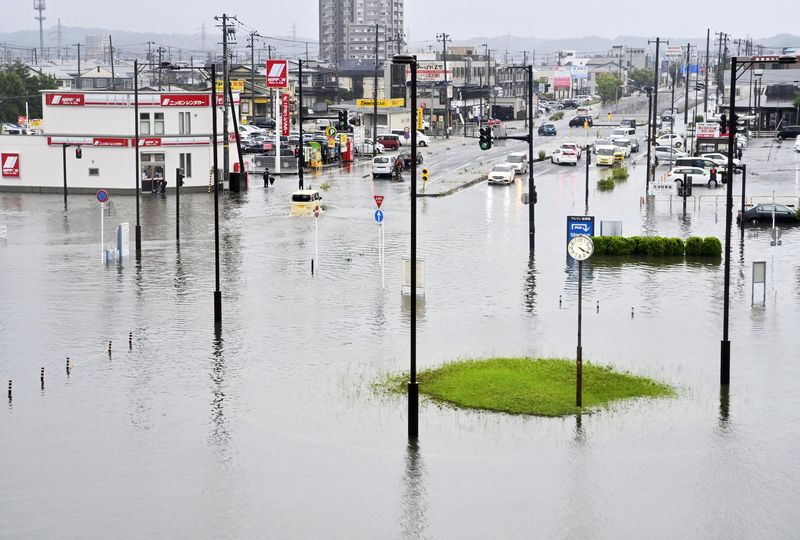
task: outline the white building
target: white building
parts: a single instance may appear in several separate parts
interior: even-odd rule
[[[134,192],[137,180],[143,190],[150,191],[153,179],[165,178],[170,188],[175,186],[176,169],[181,168],[185,171],[184,189],[207,189],[212,183],[212,110],[216,112],[218,131],[217,145],[219,169],[223,168],[222,107],[211,107],[211,92],[139,92],[139,170],[136,169],[134,92],[67,92],[50,90],[42,92],[44,136],[0,136],[0,150],[4,165],[0,179],[0,190],[59,192],[63,189],[64,167],[62,157],[66,145],[66,177],[70,191],[93,191],[102,188],[118,192]],[[230,171],[238,170],[238,157],[234,136],[230,134]],[[234,106],[238,109],[239,95],[234,93]],[[217,95],[218,104],[222,105],[222,95]],[[7,159],[15,167],[5,167]]]

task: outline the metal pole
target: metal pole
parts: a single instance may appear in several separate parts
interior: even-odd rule
[[[66,209],[67,205],[68,192],[67,181],[67,163],[66,152],[67,144],[62,144],[62,156],[63,178],[63,193],[65,209]]]
[[[416,222],[417,176],[416,170],[417,140],[416,129],[411,129],[411,136],[411,236],[411,260],[410,283],[411,289],[410,308],[411,312],[410,327],[410,381],[408,385],[408,396],[409,416],[408,437],[415,440],[418,436],[418,385],[416,377],[416,293],[416,266],[417,262],[416,247],[417,220]],[[413,125],[417,102],[417,59],[415,54],[411,64],[411,116]]]
[[[724,284],[723,327],[723,337],[721,343],[721,385],[728,386],[730,381],[730,350],[729,327],[730,279],[731,235],[733,196],[732,190],[734,165],[734,153],[736,149],[736,139],[737,121],[735,113],[735,100],[737,65],[737,57],[731,57],[730,113],[728,124],[728,175],[726,205]]]
[[[233,105],[229,103],[227,89],[229,85],[228,60],[228,44],[227,17],[224,12],[222,17],[223,43],[223,122],[223,187],[229,180],[230,159],[229,152],[229,136],[228,107]]]
[[[646,195],[649,195],[649,186],[651,174],[651,157],[652,145],[650,140],[652,116],[651,117],[652,109],[652,92],[648,90],[647,92],[648,98],[648,121],[647,132],[648,134],[646,142],[647,146],[647,160],[646,183]]]
[[[652,134],[651,141],[655,142],[656,134],[656,121],[658,106],[658,85],[660,73],[659,56],[660,42],[660,38],[656,38],[655,70],[653,93],[652,117],[651,130]]]
[[[298,111],[299,133],[298,169],[299,190],[302,190],[304,185],[304,167],[305,163],[304,156],[303,127],[303,97],[302,93],[303,87],[303,83],[302,66],[303,60],[299,58],[298,61]]]
[[[449,35],[443,32],[441,35],[443,46],[444,89],[445,93],[445,137],[449,140],[449,125],[450,105],[448,89],[447,72],[447,59],[446,46]]]
[[[576,407],[582,407],[582,356],[581,329],[582,323],[582,277],[583,261],[578,261],[579,276],[578,285],[578,321],[577,344],[576,380]]]
[[[372,152],[374,158],[377,152],[377,113],[378,91],[378,39],[379,25],[375,24],[375,58],[374,77],[373,100],[373,135],[372,139],[373,143]]]
[[[587,152],[586,159],[585,184],[585,215],[588,215],[589,184],[589,172],[591,161],[591,152],[592,146],[587,144],[586,151]]]
[[[704,120],[708,122],[708,95],[709,73],[709,66],[710,44],[710,27],[707,31],[706,56],[705,59],[705,72],[704,95]]]
[[[211,81],[212,97],[211,101],[212,123],[213,167],[214,191],[214,219],[215,241],[215,281],[214,304],[214,317],[215,327],[220,328],[222,321],[222,301],[220,287],[220,268],[219,245],[219,188],[218,165],[217,121],[217,113],[218,107],[217,103],[216,80],[216,64],[212,63],[211,68]]]
[[[533,120],[532,95],[533,97],[532,86],[533,66],[526,66],[528,78],[528,154],[529,183],[528,181],[529,205],[529,246],[531,257],[535,251],[535,207],[536,191],[534,179],[533,152],[534,148],[533,139]]]
[[[684,123],[684,127],[688,127],[689,98],[689,84],[691,64],[691,59],[690,55],[691,49],[691,44],[687,42],[687,62],[686,66],[685,83],[685,100]]]
[[[182,173],[182,169],[180,167],[176,169],[176,223],[176,243],[179,244],[180,242],[180,197]]]
[[[741,203],[741,208],[742,218],[740,221],[741,237],[742,243],[744,240],[744,224],[743,217],[745,209],[746,189],[746,182],[747,168],[746,164],[742,164],[742,180]],[[732,172],[729,171],[728,176],[728,182],[730,183],[732,180],[734,171]]]
[[[138,96],[138,60],[134,60],[134,100],[135,126],[134,130],[135,176],[136,210],[135,241],[136,256],[137,260],[141,258],[141,236],[140,213],[140,194],[141,182],[139,142],[139,119]]]

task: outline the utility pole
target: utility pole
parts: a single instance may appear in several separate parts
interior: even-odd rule
[[[115,70],[114,65],[114,57],[112,37],[113,36],[109,35],[109,48],[110,62],[112,78],[112,90],[116,90]]]
[[[256,32],[252,32],[249,34],[250,44],[249,43],[250,51],[251,75],[251,110],[250,108],[251,117],[255,118],[255,72],[254,49],[254,37],[256,36]],[[276,117],[276,130],[277,128],[277,123],[278,119]]]
[[[377,137],[377,124],[378,82],[378,68],[379,64],[378,51],[379,29],[379,25],[375,23],[375,56],[374,77],[373,100],[373,134],[372,141],[373,145],[372,147],[373,159],[376,155]]]
[[[652,115],[651,135],[648,141],[648,145],[654,144],[656,133],[656,120],[658,112],[658,85],[660,73],[659,56],[661,40],[658,36],[655,41],[656,46],[655,59],[655,69],[653,95]],[[647,176],[648,174],[648,180],[647,184],[649,185],[649,179],[651,175],[651,172],[648,167]],[[653,43],[652,41],[648,41],[648,44]],[[664,43],[669,44],[669,40]]]
[[[164,51],[163,47],[159,46],[157,50],[158,56],[158,90],[161,91],[162,89],[162,71],[161,67],[162,59],[162,54]]]
[[[720,97],[724,95],[724,74],[725,58],[727,51],[727,47],[728,35],[725,33],[719,32],[715,34],[718,36],[719,45],[717,61],[717,89],[716,94],[718,107],[720,102]]]
[[[688,126],[689,97],[689,83],[691,67],[691,59],[690,55],[691,51],[691,44],[687,43],[686,70],[685,93],[686,91],[685,98],[684,125],[686,129]]]
[[[222,43],[223,47],[223,72],[222,76],[223,86],[223,187],[229,180],[230,157],[229,150],[229,121],[228,108],[233,105],[229,102],[227,90],[229,86],[228,57],[228,16],[223,12],[221,26],[223,35],[223,39]],[[214,18],[219,21],[219,16]]]
[[[448,89],[447,72],[447,42],[450,41],[450,35],[446,33],[441,33],[436,35],[436,40],[442,42],[442,47],[444,79],[445,103],[445,137],[449,140],[449,127],[450,105]]]
[[[77,70],[76,85],[78,89],[82,89],[81,72],[81,43],[74,44],[77,48]]]
[[[710,27],[707,31],[706,53],[705,62],[705,66],[704,109],[704,120],[708,122],[708,96],[709,74],[709,66],[710,44]]]
[[[528,94],[529,85],[526,85],[524,92],[526,107],[529,105]],[[523,51],[523,66],[527,66],[527,51]],[[528,115],[526,110],[524,128],[527,128],[528,122]]]
[[[302,65],[303,61],[301,57],[298,60],[298,112],[299,136],[298,169],[299,190],[302,190],[304,186],[304,166],[305,162],[304,157],[303,128],[303,100],[302,96],[303,82]],[[278,119],[276,117],[276,132]],[[373,139],[373,145],[377,144]]]

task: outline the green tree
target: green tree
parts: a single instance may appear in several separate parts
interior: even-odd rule
[[[25,104],[28,103],[28,113],[31,118],[41,118],[42,112],[42,105],[41,90],[58,88],[57,80],[51,76],[32,75],[24,64],[17,62],[0,71],[0,120],[7,122],[16,122],[18,117],[25,115]]]
[[[646,86],[652,86],[655,74],[653,70],[648,68],[644,68],[642,69],[631,69],[628,75],[629,84],[634,87],[639,88]]]
[[[600,96],[603,103],[608,103],[616,100],[621,93],[620,89],[622,82],[616,74],[607,73],[603,74],[598,74],[596,78],[596,91]]]

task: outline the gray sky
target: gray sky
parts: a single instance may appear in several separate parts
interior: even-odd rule
[[[514,36],[546,38],[593,36],[612,38],[620,35],[702,37],[710,24],[714,30],[722,30],[735,37],[767,37],[780,33],[797,33],[797,23],[800,19],[800,2],[789,0],[763,0],[757,3],[733,0],[726,4],[693,0],[671,0],[665,3],[648,3],[643,0],[605,0],[601,2],[572,2],[570,11],[558,2],[532,2],[528,0],[492,0],[483,4],[461,0],[406,0],[406,25],[413,42],[432,40],[437,32],[448,32],[455,40],[478,36],[501,36],[509,33]],[[107,28],[121,30],[191,33],[198,32],[204,20],[208,31],[212,29],[212,16],[221,14],[221,2],[213,0],[193,0],[189,2],[170,0],[111,1],[107,0],[47,0],[45,28],[55,25],[60,16],[63,25]],[[230,3],[229,14],[236,15],[246,24],[267,35],[288,35],[295,24],[298,37],[317,40],[318,16],[318,0],[269,0]],[[3,0],[3,13],[0,19],[0,32],[38,29],[32,0]]]

